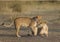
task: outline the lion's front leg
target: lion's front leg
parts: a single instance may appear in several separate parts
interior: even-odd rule
[[[36,26],[34,29],[34,36],[38,35],[37,34],[37,32],[38,28]]]
[[[33,27],[32,29],[34,37],[35,35],[36,37],[37,33],[38,28],[37,27]]]

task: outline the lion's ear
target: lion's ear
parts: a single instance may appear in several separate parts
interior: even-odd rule
[[[39,19],[41,19],[43,17],[41,16],[35,16]]]

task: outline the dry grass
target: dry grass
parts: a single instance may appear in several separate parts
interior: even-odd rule
[[[49,26],[49,37],[48,38],[42,38],[41,36],[34,37],[34,36],[27,36],[27,33],[28,33],[26,30],[21,30],[21,33],[22,33],[23,37],[20,38],[18,38],[15,36],[15,33],[16,31],[15,31],[15,27],[13,26],[9,28],[6,28],[6,27],[0,26],[0,42],[59,42],[60,41],[60,2],[51,3],[51,2],[38,2],[38,1],[34,1],[34,2],[31,1],[31,2],[30,1],[25,2],[25,1],[10,1],[8,2],[8,1],[0,1],[0,24],[1,24],[1,22],[3,22],[4,21],[7,24],[10,23],[15,20],[14,20],[16,17],[23,17],[24,16],[24,17],[32,17],[32,16],[36,16],[36,15],[42,15],[44,20],[47,20],[48,21],[51,22],[51,23],[48,23],[48,26]],[[24,32],[24,35],[23,35]],[[52,23],[52,24],[51,24]],[[59,23],[59,24],[58,24]],[[25,35],[26,34],[26,35]]]
[[[55,20],[56,21],[53,21],[55,23],[55,22],[58,23],[56,22],[60,23],[60,22],[57,22],[60,20],[56,20],[55,19],[58,19],[60,15],[60,3],[58,2],[53,2],[55,3],[50,2],[46,2],[32,1],[0,1],[0,21],[5,21],[3,22],[7,21],[7,22],[11,20],[12,21],[17,17],[30,17],[38,15],[42,15],[45,20],[48,20],[52,22],[52,19],[53,20]],[[4,18],[4,19],[3,20],[3,18]]]

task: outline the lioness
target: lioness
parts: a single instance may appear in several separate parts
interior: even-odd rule
[[[48,36],[48,27],[46,21],[40,21],[39,23],[39,27],[37,28],[41,29],[39,31],[39,35],[44,36],[44,34],[47,38]]]
[[[31,27],[31,28],[33,32],[35,37],[37,34],[37,28],[38,30],[37,25],[38,20],[42,19],[41,18],[40,16],[37,16],[32,18],[22,17],[16,18],[14,21],[16,28],[16,36],[18,37],[22,37],[20,36],[19,35],[19,28],[20,30],[21,26],[30,27]]]
[[[37,35],[37,31],[38,27],[37,29],[37,22],[43,17],[41,16],[36,16],[32,18],[26,17],[21,17],[17,18],[14,20],[14,24],[16,28],[16,36],[18,37],[22,37],[19,35],[19,31],[21,27],[21,26],[28,27],[29,29],[29,26],[32,30],[34,34],[35,37]],[[10,27],[13,23],[10,25],[4,25],[4,24],[3,22],[3,26]]]

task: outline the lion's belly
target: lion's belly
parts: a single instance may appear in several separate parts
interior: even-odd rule
[[[29,23],[22,23],[19,25],[26,27],[30,26],[29,25]]]

